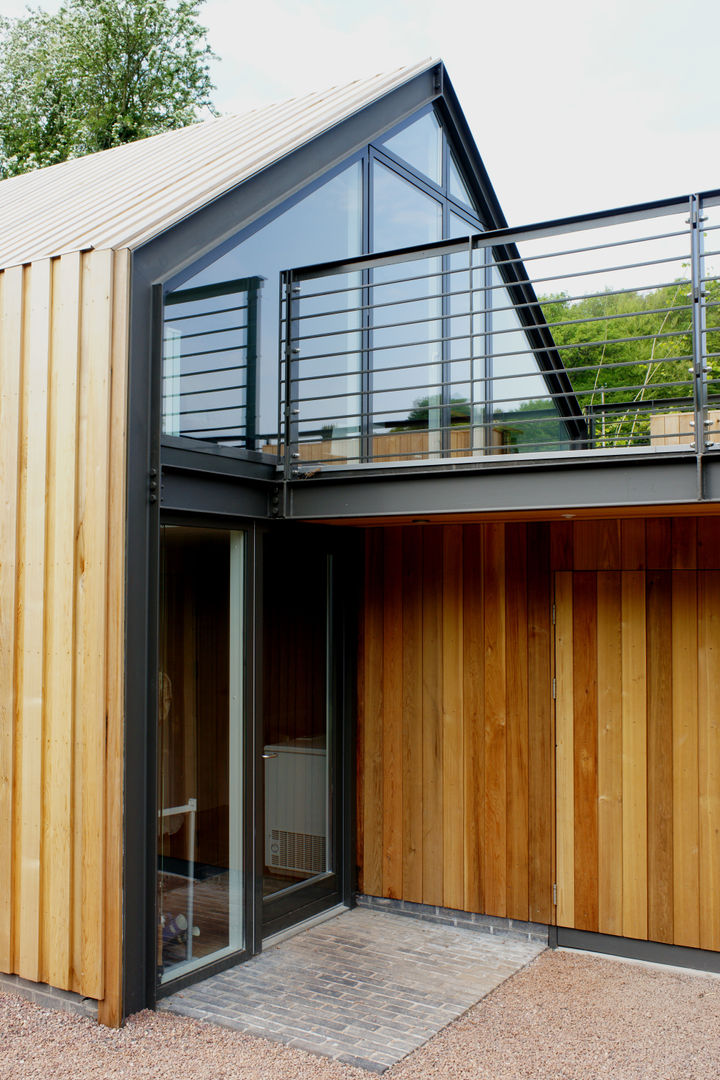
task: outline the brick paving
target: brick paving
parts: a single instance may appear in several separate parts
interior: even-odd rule
[[[399,914],[356,908],[284,941],[251,960],[175,993],[160,1003],[161,1008],[282,1042],[380,1073],[418,1047],[544,950],[542,943],[435,923]]]

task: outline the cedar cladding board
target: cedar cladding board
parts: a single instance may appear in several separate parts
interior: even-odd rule
[[[106,1001],[101,1009],[109,1019],[119,1007],[124,575],[128,252],[99,251],[41,260],[0,273],[0,792],[0,970]]]
[[[360,693],[358,850],[363,892],[524,920],[554,922],[552,883],[558,881],[559,925],[714,949],[720,948],[720,827],[718,710],[712,690],[720,675],[720,519],[714,516],[542,523],[478,524],[383,528],[368,532]],[[558,677],[556,774],[552,677]],[[551,616],[553,594],[558,608],[557,639]]]

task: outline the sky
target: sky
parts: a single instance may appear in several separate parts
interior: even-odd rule
[[[223,113],[239,112],[435,57],[443,59],[508,221],[516,225],[720,187],[720,82],[717,59],[720,36],[720,3],[711,0],[347,0],[205,0],[201,17],[218,60],[213,63],[216,107]],[[26,5],[19,0],[0,0],[0,14],[21,16]],[[60,0],[41,0],[33,6],[55,10]]]

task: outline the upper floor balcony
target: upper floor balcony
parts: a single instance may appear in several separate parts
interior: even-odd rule
[[[277,430],[261,431],[257,421],[257,332],[262,280],[251,278],[172,293],[166,298],[163,414],[165,433],[255,453],[274,464],[279,481],[339,481],[462,472],[474,474],[534,468],[560,466],[611,468],[677,459],[694,466],[699,479],[693,498],[708,498],[701,472],[720,447],[720,193],[714,192],[514,229],[488,231],[387,252],[285,271],[281,276]]]

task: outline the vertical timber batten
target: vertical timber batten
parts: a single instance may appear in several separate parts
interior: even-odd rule
[[[106,250],[68,254],[0,272],[0,768],[0,880],[8,884],[0,892],[0,970],[101,1001],[100,1018],[118,1024],[121,981],[119,950],[122,937],[121,884],[123,780],[122,748],[124,677],[124,574],[127,339],[129,253]]]

